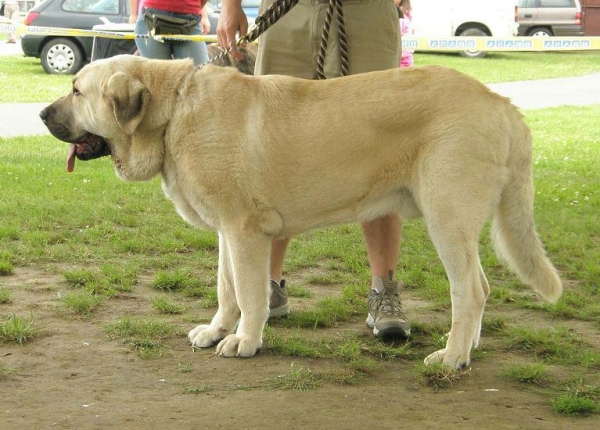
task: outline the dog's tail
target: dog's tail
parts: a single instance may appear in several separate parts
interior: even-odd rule
[[[562,294],[562,284],[556,269],[547,257],[543,246],[535,229],[534,214],[534,190],[532,168],[532,139],[529,129],[522,121],[518,121],[519,126],[513,129],[514,137],[511,146],[509,164],[509,179],[501,195],[498,207],[492,223],[492,237],[495,250],[499,257],[506,261],[523,282],[530,285],[545,299],[551,302],[556,302]]]

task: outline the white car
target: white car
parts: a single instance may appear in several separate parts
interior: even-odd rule
[[[456,36],[466,36],[475,37],[482,36],[505,37],[512,37],[517,35],[519,25],[517,0],[461,0],[457,1],[439,0],[412,0],[412,14],[414,29],[416,37],[445,38]],[[485,57],[485,52],[479,51],[461,51],[461,55],[469,57]]]

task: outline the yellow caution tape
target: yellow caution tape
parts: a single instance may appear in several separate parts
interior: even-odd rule
[[[138,38],[152,38],[159,41],[166,40],[186,40],[210,42],[217,42],[217,35],[157,35],[153,36],[147,35],[137,35],[132,32],[88,30],[68,28],[47,27],[33,26],[25,26],[24,24],[11,22],[5,23],[9,20],[0,20],[0,32],[16,32],[18,36],[25,35],[71,36],[74,37],[98,37],[116,39],[128,39],[132,40]]]

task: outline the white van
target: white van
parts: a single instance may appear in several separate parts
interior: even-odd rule
[[[512,37],[518,35],[518,13],[517,0],[459,0],[455,1],[445,0],[411,0],[413,23],[416,37],[441,37],[466,36],[475,37],[479,36]],[[485,52],[479,51],[462,51],[461,55],[469,57],[485,57]]]

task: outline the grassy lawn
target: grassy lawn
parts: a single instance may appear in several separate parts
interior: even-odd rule
[[[140,277],[150,277],[152,286],[161,293],[148,306],[159,312],[192,320],[198,300],[212,310],[216,305],[214,290],[217,259],[217,234],[194,229],[181,220],[161,192],[159,179],[144,183],[123,183],[115,177],[109,158],[80,164],[73,174],[65,174],[66,145],[49,136],[0,139],[0,306],[15,301],[3,280],[21,268],[41,267],[60,276],[74,291],[61,299],[64,310],[75,318],[88,318],[104,305],[133,292]],[[510,367],[503,378],[550,396],[554,410],[561,414],[598,413],[600,406],[597,372],[600,367],[600,354],[591,342],[559,327],[572,321],[600,329],[600,222],[600,146],[600,105],[585,107],[565,107],[526,111],[526,122],[533,128],[537,227],[549,255],[565,282],[565,295],[555,306],[541,302],[497,261],[485,232],[481,242],[482,264],[493,289],[488,305],[493,309],[531,310],[553,318],[558,329],[517,328],[504,318],[484,319],[484,332],[498,336],[497,343],[488,353],[510,349],[532,351],[537,363]],[[357,340],[350,334],[326,345],[312,342],[300,329],[311,330],[317,327],[331,327],[366,314],[365,288],[370,278],[366,254],[358,225],[350,225],[314,231],[298,236],[292,243],[285,266],[286,276],[301,278],[304,285],[292,285],[291,294],[296,298],[310,296],[307,285],[344,285],[341,297],[319,299],[312,310],[295,312],[287,319],[273,324],[296,334],[282,335],[268,327],[265,338],[267,351],[275,354],[329,359],[344,362],[355,371],[370,372],[380,360],[395,360],[400,354],[418,363],[424,356],[423,343],[410,344],[403,350]],[[520,54],[494,54],[483,60],[471,60],[449,55],[417,54],[416,64],[445,64],[489,82],[567,76],[600,71],[597,54]],[[450,314],[448,282],[421,220],[407,221],[398,271],[408,293],[427,301],[429,308]],[[68,91],[71,77],[45,75],[36,59],[0,57],[0,102],[47,102]],[[148,320],[142,321],[123,319],[104,328],[109,339],[124,339],[147,358],[164,349],[163,338],[178,333],[178,328]],[[0,315],[0,342],[28,342],[36,336],[32,320]],[[447,327],[432,320],[414,325],[416,334],[429,339],[427,346],[440,342]],[[435,368],[423,370],[423,378],[439,385],[452,377]],[[565,370],[562,382],[548,388],[549,373],[556,365]],[[567,395],[562,388],[567,381],[586,379],[595,374],[582,390],[572,385]],[[294,371],[286,383],[310,387],[301,371]]]
[[[453,54],[415,53],[415,65],[442,65],[454,68],[472,76],[485,83],[503,82],[562,77],[583,75],[600,71],[600,51],[580,52],[545,53],[489,53],[487,57],[482,59],[469,59]],[[14,56],[0,57],[0,103],[50,102],[66,93],[69,89],[73,76],[49,75],[43,71],[39,59]]]

